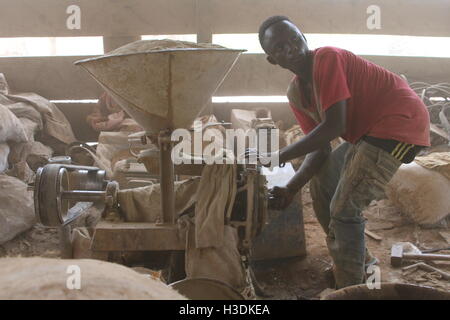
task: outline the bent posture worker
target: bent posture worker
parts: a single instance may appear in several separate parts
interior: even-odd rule
[[[424,104],[401,77],[348,51],[333,47],[324,47],[309,51],[305,36],[286,16],[272,16],[262,24],[259,31],[259,39],[269,62],[291,71],[296,74],[288,89],[288,97],[292,111],[305,134],[304,138],[280,150],[278,159],[282,163],[307,154],[303,164],[286,186],[269,190],[269,198],[272,206],[279,209],[287,207],[297,192],[309,181],[314,211],[327,237],[328,248],[334,262],[333,270],[337,288],[363,283],[365,276],[365,265],[371,258],[365,248],[364,234],[365,220],[361,213],[370,202],[383,194],[385,186],[402,163],[411,162],[420,149],[429,145],[429,115]],[[346,141],[331,152],[330,141],[340,136]]]

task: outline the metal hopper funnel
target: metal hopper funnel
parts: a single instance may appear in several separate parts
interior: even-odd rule
[[[134,42],[102,56],[74,62],[87,70],[91,75],[119,104],[122,108],[148,132],[156,133],[163,129],[188,128],[210,100],[212,96],[236,61],[243,50],[234,50],[212,45],[200,47],[199,44],[164,40],[164,43],[174,46],[170,48],[163,48],[158,46],[150,51],[148,44],[157,44],[162,41],[147,41]]]
[[[229,49],[218,46],[166,40],[147,41],[135,41],[102,56],[75,62],[76,65],[82,66],[127,113],[151,135],[158,134],[161,199],[163,218],[163,223],[173,224],[175,220],[174,195],[174,169],[171,157],[172,143],[170,139],[171,131],[178,128],[189,128],[193,121],[201,112],[210,100],[212,95],[232,68],[238,57],[244,50]]]

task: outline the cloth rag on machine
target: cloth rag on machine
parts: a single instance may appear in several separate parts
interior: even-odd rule
[[[242,262],[238,247],[239,240],[238,236],[237,229],[227,225],[223,226],[222,240],[225,239],[220,247],[196,248],[196,239],[197,229],[192,218],[182,217],[188,221],[187,240],[185,258],[185,268],[187,278],[204,278],[217,280],[225,283],[235,289],[246,297],[251,296],[248,292],[251,291],[251,281],[248,276]]]
[[[127,222],[147,222],[154,223],[162,220],[161,203],[161,191],[160,184],[153,184],[153,185],[137,188],[120,190],[118,193],[118,200],[123,214]],[[198,188],[200,179],[197,177],[186,180],[175,182],[175,211],[177,215],[179,215],[194,205],[196,199],[195,195]]]
[[[206,278],[220,281],[232,287],[243,295],[247,299],[251,299],[255,296],[249,275],[244,266],[238,249],[239,239],[237,229],[225,224],[225,217],[231,215],[237,191],[237,165],[207,165],[203,170],[197,193],[197,202],[195,208],[195,215],[193,219],[186,216],[181,218],[188,220],[187,240],[185,258],[185,267],[187,278]]]
[[[225,216],[230,214],[234,203],[235,196],[237,191],[236,172],[237,168],[236,165],[212,165],[204,167],[201,178],[193,178],[175,183],[175,208],[178,215],[190,207],[195,203],[195,221],[196,229],[195,240],[196,248],[209,248],[214,247],[218,248],[222,246],[224,241],[224,236]],[[161,190],[159,184],[137,188],[120,190],[118,194],[118,199],[121,209],[124,214],[126,221],[133,222],[155,222],[162,217],[160,202]]]
[[[237,165],[226,165],[216,164],[206,166],[203,170],[197,193],[197,201],[195,211],[195,217],[196,233],[195,238],[196,248],[220,247],[223,245],[224,233],[225,217],[230,215],[232,209],[237,191]]]

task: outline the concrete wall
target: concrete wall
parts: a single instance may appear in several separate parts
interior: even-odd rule
[[[273,14],[283,14],[287,15],[310,33],[367,33],[366,21],[367,15],[366,11],[369,6],[376,5],[380,7],[383,21],[382,29],[369,32],[380,34],[422,35],[433,36],[449,36],[450,28],[450,2],[446,0],[0,0],[0,37],[40,36],[126,36],[141,34],[195,33],[206,28],[214,33],[244,33],[255,32],[261,21]],[[69,5],[78,5],[82,11],[82,28],[78,30],[68,30],[65,24],[66,10]]]

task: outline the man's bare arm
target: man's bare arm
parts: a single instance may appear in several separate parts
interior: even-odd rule
[[[302,156],[313,152],[317,150],[326,148],[332,140],[344,134],[346,127],[346,101],[344,100],[336,103],[329,108],[325,113],[325,118],[321,123],[302,139],[282,149],[279,155],[279,161],[282,163]]]
[[[328,146],[310,153],[306,156],[301,166],[294,176],[289,181],[286,186],[290,191],[295,193],[307,183],[320,169],[331,152],[331,147],[329,143]]]
[[[331,151],[331,148],[328,144],[328,147],[315,151],[307,155],[298,171],[290,180],[285,187],[275,187],[269,190],[269,208],[276,210],[283,210],[288,207],[299,190],[320,170]]]

